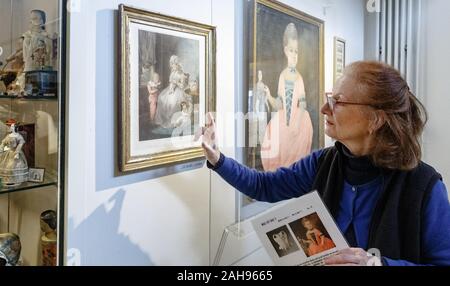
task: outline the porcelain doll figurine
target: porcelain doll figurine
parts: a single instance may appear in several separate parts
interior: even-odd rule
[[[52,63],[53,38],[47,33],[45,26],[46,22],[46,15],[44,11],[40,10],[31,10],[30,30],[23,34],[23,56],[25,65],[24,70],[26,72],[45,69],[51,67]],[[39,56],[36,56],[36,51],[38,51]],[[45,49],[42,47],[45,46]]]
[[[47,210],[41,214],[40,219],[40,224],[43,234],[41,237],[42,262],[42,266],[56,266],[57,258],[57,231],[56,233],[57,225],[57,215],[55,211],[51,210]]]
[[[24,182],[28,181],[28,166],[26,158],[22,150],[25,143],[23,136],[17,132],[17,127],[16,123],[10,123],[10,132],[2,141],[0,145],[0,177],[2,178],[4,186],[11,187],[19,185]]]
[[[19,236],[13,233],[6,233],[4,234],[0,234],[0,265],[5,266],[18,266],[20,259],[21,248],[21,244]]]

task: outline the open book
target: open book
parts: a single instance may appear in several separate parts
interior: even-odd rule
[[[284,266],[292,266],[297,265],[304,266],[323,265],[323,260],[338,251],[349,247],[344,237],[317,192],[315,191],[275,207],[252,220],[252,224],[263,246],[273,261],[275,265]]]

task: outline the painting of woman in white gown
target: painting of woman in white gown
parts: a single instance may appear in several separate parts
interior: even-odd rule
[[[215,112],[216,72],[216,36],[215,27],[205,24],[128,6],[121,4],[119,8],[120,41],[119,59],[119,71],[120,79],[118,83],[119,92],[118,101],[118,170],[120,174],[172,166],[202,159],[204,155],[200,143],[193,140],[200,126],[204,126],[207,112]]]
[[[139,34],[140,91],[139,96],[139,141],[144,141],[168,138],[174,136],[194,134],[194,129],[196,118],[194,112],[198,112],[199,99],[197,90],[192,90],[194,83],[199,81],[199,41],[141,30]]]

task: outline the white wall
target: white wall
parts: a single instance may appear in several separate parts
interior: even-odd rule
[[[176,167],[119,177],[114,177],[116,137],[116,125],[115,106],[117,98],[117,48],[118,18],[117,8],[120,3],[212,25],[218,25],[217,57],[218,109],[224,112],[229,106],[234,107],[233,96],[234,92],[233,71],[233,25],[234,5],[223,5],[223,1],[200,0],[190,1],[177,0],[161,1],[116,1],[104,0],[92,1],[82,0],[79,11],[72,12],[70,18],[69,71],[68,160],[67,205],[68,209],[67,244],[67,264],[99,265],[209,265],[210,220],[211,200],[225,203],[230,208],[217,210],[219,217],[227,217],[227,212],[233,214],[234,194],[223,197],[218,189],[214,195],[210,196],[210,171],[201,167],[204,162],[187,168],[191,171],[176,173]]]
[[[224,134],[222,152],[234,158],[235,127],[234,118],[225,115],[234,113],[236,99],[246,77],[241,71],[243,40],[239,37],[241,29],[238,10],[242,5],[241,0],[230,1],[216,0],[167,0],[163,1],[115,0],[81,0],[80,10],[70,14],[69,54],[68,174],[67,187],[67,264],[99,265],[207,265],[211,263],[217,249],[223,229],[235,221],[235,192],[216,175],[211,176],[209,171],[196,165],[191,170],[176,174],[174,168],[140,173],[121,177],[114,177],[116,137],[115,131],[116,127],[115,105],[117,97],[117,7],[121,3],[217,26],[217,101],[219,134]],[[331,90],[333,74],[333,37],[338,36],[347,40],[347,62],[363,59],[364,18],[361,0],[320,1],[312,0],[295,1],[284,1],[289,5],[325,20],[325,36],[326,90]],[[329,6],[324,13],[324,4]],[[163,176],[166,172],[173,175]]]
[[[450,119],[449,113],[450,109],[450,97],[448,85],[448,68],[450,65],[450,39],[448,31],[448,27],[450,27],[450,2],[446,0],[428,0],[422,2],[423,7],[422,18],[422,43],[421,60],[424,64],[421,72],[424,102],[429,114],[429,121],[423,138],[424,142],[425,161],[429,163],[439,171],[443,176],[447,186],[449,186],[450,172],[450,166],[448,152],[448,146],[450,146],[450,129],[449,125]]]

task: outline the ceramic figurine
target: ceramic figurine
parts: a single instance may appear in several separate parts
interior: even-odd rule
[[[57,231],[56,233],[57,225],[57,215],[55,211],[51,210],[47,210],[41,214],[40,219],[40,223],[43,234],[41,237],[42,261],[42,266],[56,266],[57,260]]]
[[[21,251],[21,244],[19,236],[15,234],[11,233],[6,233],[4,234],[0,234],[0,265],[5,266],[16,266],[19,264],[19,260]]]
[[[10,132],[2,141],[0,145],[0,176],[3,180],[4,186],[9,187],[13,187],[19,185],[24,182],[28,181],[28,166],[26,158],[22,150],[25,143],[23,136],[18,132],[17,128],[17,124],[15,122],[7,123],[10,127]]]
[[[46,15],[44,11],[40,10],[31,10],[30,30],[23,34],[23,56],[25,65],[24,70],[26,72],[38,70],[49,69],[51,70],[52,61],[53,41],[52,37],[47,33],[45,25],[46,23]]]

